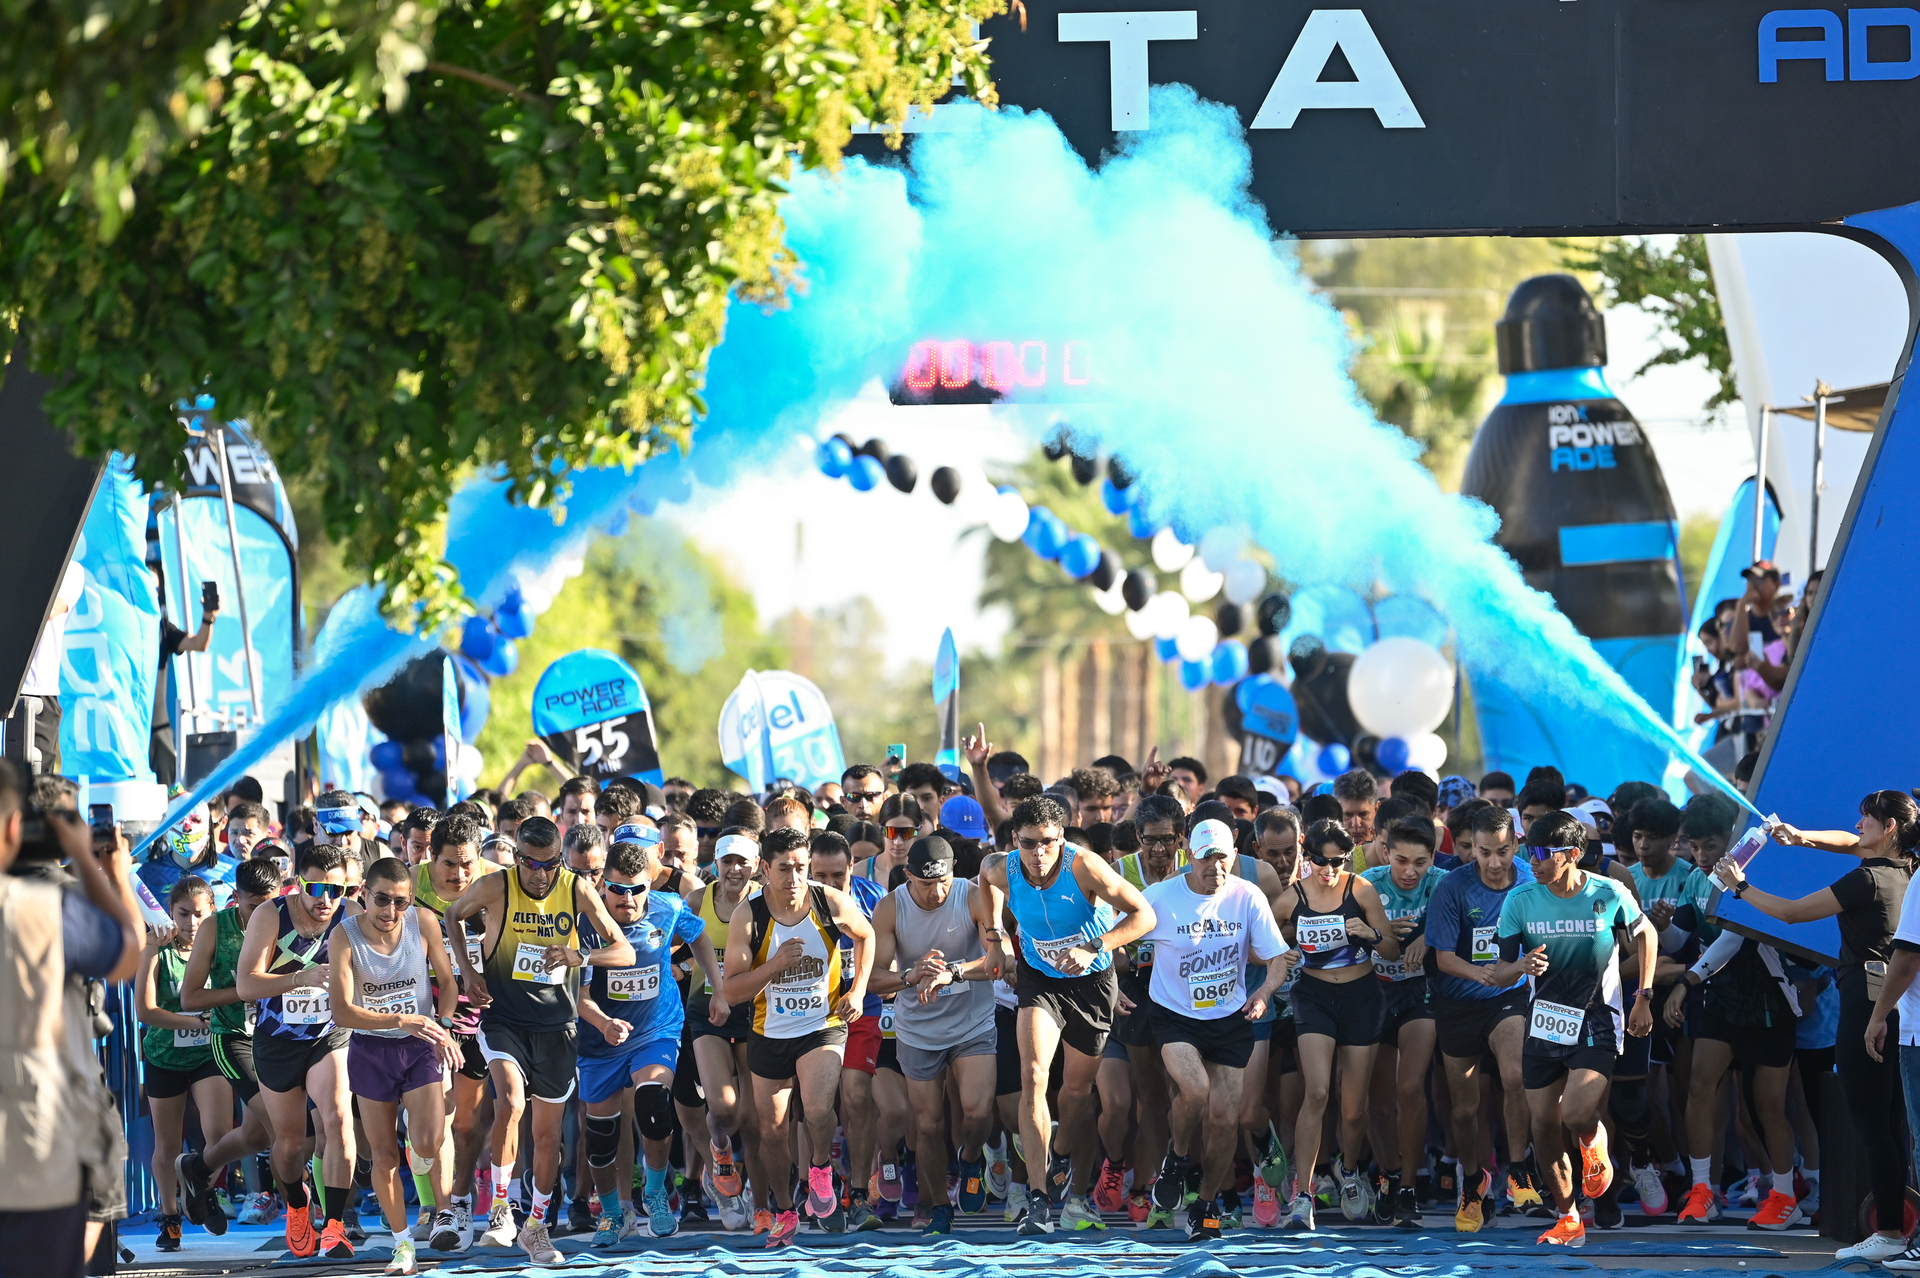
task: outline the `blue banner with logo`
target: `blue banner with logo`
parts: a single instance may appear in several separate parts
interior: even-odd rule
[[[1251,775],[1276,774],[1298,735],[1297,708],[1288,688],[1273,675],[1264,673],[1242,679],[1235,688],[1234,697],[1239,714],[1242,751],[1241,772]]]
[[[567,654],[550,665],[535,684],[532,711],[533,729],[558,756],[578,771],[599,779],[628,775],[660,785],[663,781],[647,694],[638,673],[620,656],[597,648]]]
[[[115,453],[106,468],[85,521],[75,559],[86,572],[86,588],[67,621],[60,680],[62,768],[68,774],[99,782],[130,780],[153,783],[149,752],[154,690],[159,658],[159,605],[154,583],[144,562],[149,499],[125,458]]]
[[[960,664],[951,628],[943,632],[933,670],[932,690],[939,724],[939,747],[934,761],[948,779],[957,782],[960,778],[960,740],[958,698],[960,679]]]

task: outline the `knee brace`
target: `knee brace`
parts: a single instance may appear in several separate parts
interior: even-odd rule
[[[408,1159],[411,1172],[416,1175],[425,1176],[430,1175],[435,1161],[433,1157],[424,1157],[410,1141],[408,1147]]]
[[[601,1169],[612,1167],[617,1159],[619,1140],[619,1115],[599,1116],[588,1114],[583,1116],[586,1127],[587,1160],[591,1168]]]
[[[670,1090],[661,1083],[641,1084],[636,1090],[634,1104],[636,1126],[643,1137],[655,1140],[663,1140],[671,1137],[675,1129],[675,1118]]]
[[[1614,1080],[1612,1086],[1610,1106],[1620,1125],[1623,1134],[1631,1144],[1637,1145],[1646,1140],[1650,1132],[1650,1119],[1647,1079]]]

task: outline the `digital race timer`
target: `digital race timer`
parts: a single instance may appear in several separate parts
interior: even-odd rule
[[[912,344],[890,384],[890,399],[897,404],[977,404],[1009,399],[1056,401],[1081,399],[1101,384],[1092,341],[976,340],[961,338],[923,340]]]

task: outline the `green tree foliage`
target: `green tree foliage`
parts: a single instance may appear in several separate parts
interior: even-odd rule
[[[731,299],[780,304],[801,268],[783,246],[778,200],[797,166],[833,165],[856,117],[896,122],[962,77],[977,98],[993,99],[973,23],[1005,0],[479,0],[434,9],[401,0],[300,0],[271,6],[90,4],[45,0],[6,41],[10,175],[0,197],[0,311],[25,339],[30,364],[62,378],[46,407],[86,453],[131,453],[148,483],[181,482],[181,436],[172,404],[202,391],[251,421],[284,475],[316,478],[322,526],[350,566],[385,588],[390,616],[431,627],[455,617],[466,601],[441,551],[448,496],[479,468],[504,473],[519,501],[560,506],[570,468],[637,464],[662,446],[689,444],[707,364]],[[149,55],[154,59],[119,83],[113,69]]]
[[[1739,399],[1730,350],[1703,235],[1682,235],[1675,237],[1617,237],[1586,245],[1554,241],[1566,254],[1563,262],[1571,269],[1598,275],[1605,303],[1635,305],[1656,318],[1663,333],[1663,349],[1635,371],[1637,377],[1652,368],[1701,360],[1718,380],[1718,388],[1703,406],[1711,411]]]

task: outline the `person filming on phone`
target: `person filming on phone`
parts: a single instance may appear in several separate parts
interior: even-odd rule
[[[161,598],[161,609],[158,662],[159,676],[156,680],[150,742],[150,764],[162,785],[175,781],[179,746],[169,715],[166,676],[170,659],[180,654],[208,651],[219,610],[217,583],[204,582],[202,586],[202,619],[199,628],[191,634],[173,623],[167,614],[165,585],[159,569],[152,570],[156,592]]]

